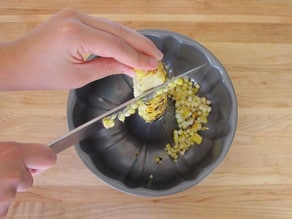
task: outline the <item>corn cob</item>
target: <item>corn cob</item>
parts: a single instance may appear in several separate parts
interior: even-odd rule
[[[149,71],[135,70],[136,74],[137,75],[133,78],[134,90],[134,96],[136,97],[140,95],[147,90],[154,87],[162,84],[166,81],[167,77],[167,73],[164,68],[163,64],[160,61],[158,68],[155,70]],[[152,98],[148,101],[144,103],[141,103],[138,108],[138,114],[147,122],[152,122],[158,119],[162,116],[166,109],[167,105],[167,93],[162,93],[158,94],[155,94],[153,98]]]

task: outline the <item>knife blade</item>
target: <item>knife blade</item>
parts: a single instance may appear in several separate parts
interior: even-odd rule
[[[171,83],[179,78],[184,77],[191,74],[199,72],[207,64],[204,64],[199,66],[185,72],[179,75],[168,80],[164,83],[148,90],[141,95],[137,97],[133,98],[118,106],[98,116],[79,126],[73,129],[64,135],[54,140],[47,145],[57,154],[61,152],[71,146],[79,142],[87,137],[95,131],[99,130],[103,128],[102,119],[109,116],[122,110],[131,104],[135,103],[140,100],[146,100],[152,96],[158,91],[166,87]]]

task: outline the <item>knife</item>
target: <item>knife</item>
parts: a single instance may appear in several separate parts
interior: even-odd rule
[[[154,95],[158,91],[166,87],[171,83],[179,78],[184,77],[191,74],[199,72],[207,64],[204,64],[199,66],[185,72],[179,75],[168,80],[164,83],[148,90],[141,95],[135,98],[133,98],[126,102],[98,116],[79,126],[73,129],[64,135],[56,139],[47,145],[57,154],[61,152],[71,146],[79,142],[87,137],[96,131],[103,128],[102,119],[120,111],[127,107],[129,105],[135,103],[140,100],[144,100],[148,99]]]

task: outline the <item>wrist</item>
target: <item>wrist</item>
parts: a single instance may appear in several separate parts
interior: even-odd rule
[[[31,61],[27,52],[28,49],[26,41],[22,39],[23,40],[18,40],[7,42],[0,42],[0,91],[4,91],[27,90],[27,84],[29,84],[28,72],[27,72],[30,61]]]

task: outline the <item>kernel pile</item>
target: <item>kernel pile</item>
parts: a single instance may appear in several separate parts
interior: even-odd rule
[[[175,115],[178,126],[178,129],[173,131],[173,145],[169,144],[166,145],[165,150],[169,156],[173,158],[174,161],[177,161],[179,154],[183,155],[192,145],[197,144],[201,144],[202,138],[198,132],[208,129],[204,126],[208,120],[208,116],[211,111],[211,101],[206,99],[205,97],[199,97],[197,94],[200,88],[199,84],[194,85],[192,81],[188,78],[180,78],[175,81],[176,85],[168,91],[168,96],[175,101]]]

